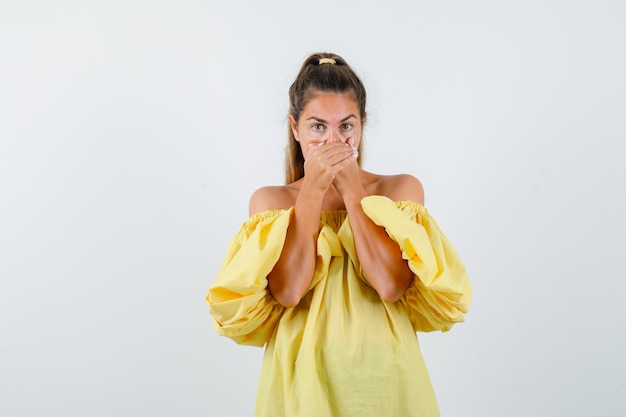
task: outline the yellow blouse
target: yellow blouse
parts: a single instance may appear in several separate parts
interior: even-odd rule
[[[206,298],[218,332],[241,344],[260,346],[266,345],[255,409],[256,417],[330,417],[439,416],[439,411],[415,332],[420,331],[449,330],[454,323],[463,321],[471,300],[471,289],[464,267],[455,251],[425,208],[416,202],[395,202],[383,196],[368,196],[360,203],[367,216],[378,225],[384,227],[391,238],[398,244],[416,279],[404,296],[396,303],[384,302],[362,274],[346,212],[342,210],[322,212],[317,248],[317,263],[310,290],[296,307],[284,309],[269,293],[267,276],[280,256],[293,209],[265,211],[251,216],[242,226],[230,244],[226,259]]]

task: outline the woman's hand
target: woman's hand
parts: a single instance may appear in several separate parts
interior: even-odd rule
[[[340,172],[342,178],[339,182],[340,186],[344,187],[353,181],[354,173],[351,171],[356,171],[356,180],[358,183],[358,166],[353,148],[347,142],[335,141],[310,144],[310,148],[304,164],[305,178],[311,181],[324,192],[332,185],[336,182],[337,176]],[[342,173],[347,167],[351,167],[350,172]]]
[[[361,183],[360,174],[360,168],[357,162],[358,152],[354,144],[354,138],[348,138],[345,144],[351,151],[353,157],[337,171],[333,183],[334,187],[344,200],[347,205],[346,199],[349,199],[353,197],[360,199],[364,196],[365,192]]]

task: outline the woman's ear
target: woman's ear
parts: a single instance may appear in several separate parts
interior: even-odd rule
[[[362,118],[362,124],[365,124],[366,122],[367,116],[367,112],[365,112]]]
[[[299,141],[297,134],[297,122],[293,116],[293,115],[290,114],[288,117],[289,122],[292,133],[296,141]]]

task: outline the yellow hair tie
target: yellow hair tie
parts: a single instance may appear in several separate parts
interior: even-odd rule
[[[336,62],[334,59],[330,58],[320,58],[318,62],[318,65],[327,64],[336,64]]]

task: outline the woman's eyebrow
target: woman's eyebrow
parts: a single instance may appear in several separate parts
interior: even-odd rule
[[[307,120],[313,120],[317,121],[321,123],[328,123],[328,121],[317,117],[316,116],[312,116],[306,119]],[[342,123],[346,121],[351,118],[356,118],[356,116],[352,114],[348,116],[339,121]]]

